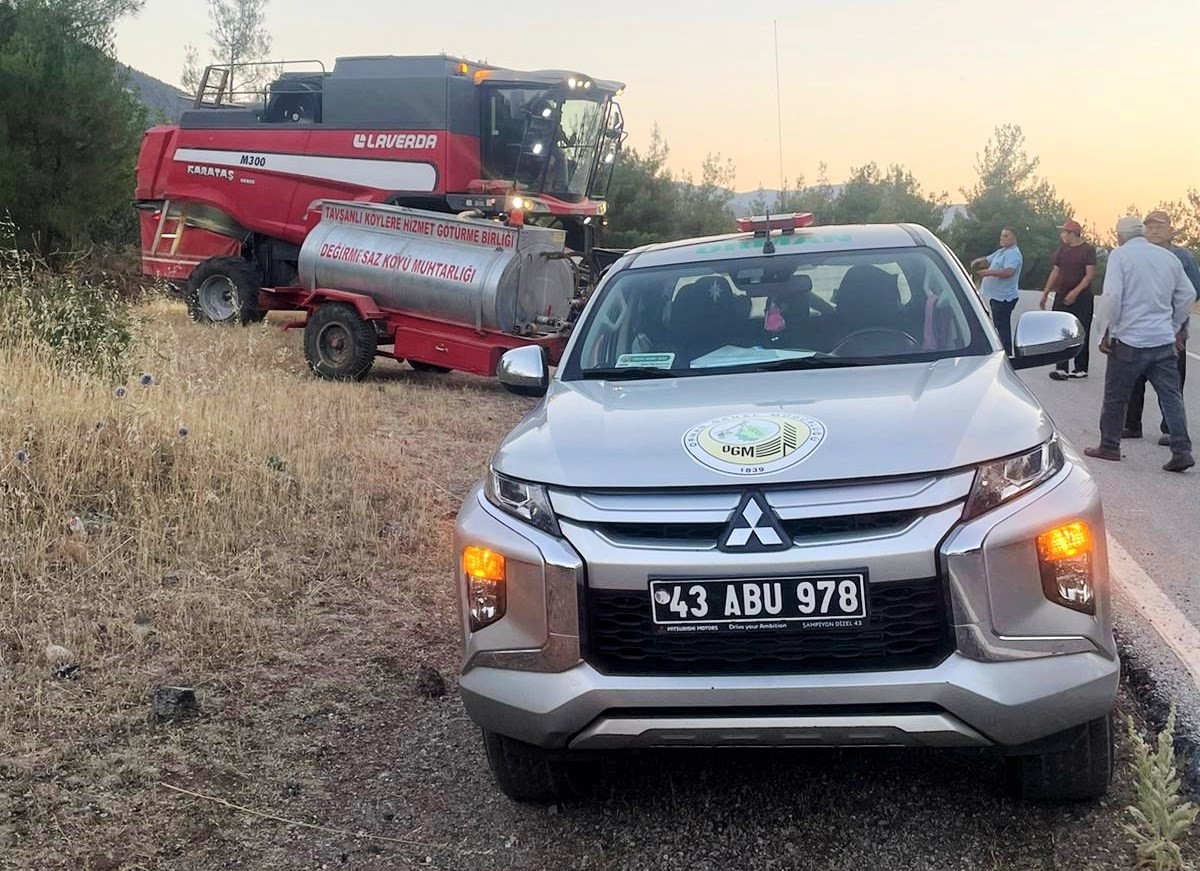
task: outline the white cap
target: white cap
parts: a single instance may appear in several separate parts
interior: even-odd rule
[[[1132,237],[1144,235],[1144,225],[1142,219],[1137,216],[1127,216],[1119,219],[1116,226],[1116,231],[1119,236]]]

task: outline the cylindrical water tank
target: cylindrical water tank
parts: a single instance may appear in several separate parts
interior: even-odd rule
[[[381,306],[488,330],[519,334],[535,326],[538,317],[566,320],[575,290],[573,270],[561,256],[566,235],[561,231],[532,226],[518,228],[487,220],[465,218],[389,205],[328,201],[320,203],[320,221],[306,237],[299,256],[300,283],[308,290],[323,288],[351,291],[370,296]]]

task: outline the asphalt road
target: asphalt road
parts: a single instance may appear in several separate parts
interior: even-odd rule
[[[1200,470],[1173,474],[1161,470],[1171,451],[1158,445],[1160,414],[1153,390],[1148,388],[1142,439],[1123,441],[1121,463],[1089,460],[1089,467],[1101,489],[1112,553],[1116,553],[1113,567],[1116,585],[1118,630],[1128,648],[1127,665],[1144,670],[1156,685],[1160,702],[1178,702],[1185,729],[1200,748],[1200,696],[1196,671],[1200,669],[1200,650],[1195,642],[1200,621]],[[1095,351],[1094,338],[1088,380],[1051,381],[1048,369],[1032,369],[1021,373],[1061,430],[1079,449],[1099,444],[1098,424],[1103,394],[1106,358]],[[1193,341],[1189,361],[1190,378],[1184,391],[1192,438],[1200,437],[1200,341]],[[1162,590],[1162,608],[1142,610],[1132,582],[1137,575],[1139,587]],[[1039,293],[1025,291],[1015,317],[1037,307]],[[1192,655],[1191,674],[1163,638],[1170,637],[1183,656]],[[1190,335],[1200,338],[1200,316],[1192,314]]]

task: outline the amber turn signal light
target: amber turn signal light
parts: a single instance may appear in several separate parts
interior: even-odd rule
[[[1096,594],[1092,556],[1094,543],[1090,527],[1084,522],[1078,521],[1048,530],[1037,537],[1037,547],[1043,591],[1049,600],[1064,607],[1094,616]]]
[[[1037,543],[1039,554],[1044,561],[1053,562],[1074,558],[1091,552],[1093,543],[1090,527],[1084,522],[1075,522],[1051,530],[1038,536]]]
[[[505,578],[505,559],[503,555],[484,549],[468,545],[463,552],[463,567],[465,574],[474,579],[496,582],[503,582]]]

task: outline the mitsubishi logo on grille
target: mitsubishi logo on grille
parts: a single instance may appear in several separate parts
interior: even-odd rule
[[[762,493],[757,491],[746,492],[735,511],[718,544],[720,550],[727,552],[756,553],[788,550],[792,545],[791,539]]]

